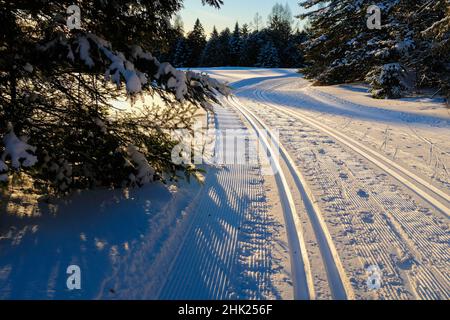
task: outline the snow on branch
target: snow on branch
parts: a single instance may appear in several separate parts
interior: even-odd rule
[[[170,75],[167,81],[167,88],[175,91],[175,95],[178,101],[183,101],[188,91],[186,74],[183,72],[176,69],[169,63],[165,62],[165,63],[160,64],[158,71],[155,77],[159,80],[164,76]]]
[[[87,38],[83,36],[78,38],[78,50],[80,57],[89,68],[93,68],[95,64],[93,60],[90,55],[90,44]]]
[[[128,96],[142,93],[147,85],[156,83],[162,89],[173,93],[177,100],[180,102],[187,100],[200,100],[194,97],[195,93],[201,97],[200,102],[204,103],[207,98],[214,100],[215,95],[219,93],[225,95],[229,94],[228,88],[223,84],[206,76],[199,74],[178,70],[168,63],[161,63],[150,53],[145,51],[139,46],[135,45],[130,47],[128,52],[121,52],[113,50],[111,44],[98,36],[90,33],[80,33],[75,36],[76,39],[66,38],[66,35],[61,35],[56,39],[40,47],[44,51],[49,50],[57,45],[61,45],[64,49],[68,51],[67,57],[70,64],[74,63],[74,58],[78,58],[90,69],[101,72],[100,68],[104,68],[105,60],[106,62],[105,79],[115,83],[119,89],[124,82]],[[75,56],[70,43],[76,45]],[[103,59],[100,59],[96,53],[100,53]]]
[[[131,174],[129,178],[132,183],[136,183],[140,185],[148,184],[148,183],[153,181],[155,173],[155,170],[152,168],[144,154],[138,150],[136,146],[130,144],[127,148],[127,152],[132,161],[136,168],[136,174]]]
[[[12,167],[18,171],[21,167],[25,167],[25,168],[34,166],[38,160],[34,154],[36,151],[36,147],[30,146],[24,141],[18,138],[15,133],[11,124],[8,124],[8,133],[4,136],[3,141],[5,148],[5,150],[1,156],[0,167],[0,173],[9,170],[6,164],[6,160],[10,159]]]

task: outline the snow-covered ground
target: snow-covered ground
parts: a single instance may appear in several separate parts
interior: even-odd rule
[[[450,167],[450,111],[439,98],[416,97],[399,100],[375,100],[370,98],[363,85],[313,87],[293,69],[217,68],[201,70],[220,80],[229,82],[236,96],[222,98],[208,124],[218,129],[246,129],[253,140],[255,131],[280,132],[279,143],[266,141],[269,148],[281,147],[275,175],[267,175],[262,171],[269,159],[260,152],[257,165],[230,164],[204,166],[207,171],[204,185],[184,183],[178,186],[150,185],[140,190],[87,192],[49,203],[31,197],[0,199],[0,298],[76,299],[83,298],[116,299],[287,299],[295,298],[338,299],[450,299]],[[66,288],[67,266],[80,265],[83,289],[71,291]],[[368,269],[375,266],[380,270],[381,288],[370,286]]]
[[[345,275],[339,275],[343,283],[349,283],[356,298],[407,299],[450,299],[450,235],[449,231],[450,191],[448,167],[450,163],[450,126],[449,109],[440,99],[412,98],[400,100],[371,100],[362,85],[323,87],[313,87],[299,75],[290,70],[274,70],[270,75],[263,69],[259,78],[253,76],[259,70],[246,70],[244,74],[250,73],[249,79],[233,83],[241,106],[245,106],[266,127],[279,130],[281,142],[311,191],[308,197],[319,204],[315,211],[324,218],[340,259],[333,265],[343,264]],[[376,266],[381,269],[382,288],[371,291],[367,288],[367,267]],[[322,286],[323,282],[337,276],[327,271],[325,276],[322,271],[314,275],[318,293],[326,296],[328,292],[335,296],[332,286]],[[316,234],[308,249],[309,256],[314,257],[317,244],[322,247],[319,233],[313,228]],[[230,72],[230,82],[236,78],[236,70],[221,71],[221,77]],[[306,208],[302,213],[315,225],[314,220]],[[321,248],[322,261],[325,261],[325,269],[330,269]],[[321,263],[317,269],[312,262],[312,271],[321,270]],[[305,203],[305,197],[300,195],[299,202]]]

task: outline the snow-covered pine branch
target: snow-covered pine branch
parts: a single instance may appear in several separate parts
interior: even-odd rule
[[[166,62],[161,63],[157,59],[137,45],[130,46],[128,53],[115,51],[109,42],[93,34],[78,33],[75,37],[68,35],[62,35],[40,47],[45,54],[51,51],[67,50],[68,63],[76,64],[78,59],[89,69],[104,70],[105,79],[114,83],[120,88],[124,83],[128,95],[139,94],[148,89],[152,89],[156,85],[173,93],[178,101],[188,100],[192,102],[206,102],[210,99],[214,101],[216,93],[227,95],[229,91],[225,85],[206,76],[189,71],[189,77],[185,76],[187,72],[178,70]]]
[[[379,88],[373,88],[372,92],[377,92],[376,96],[397,97],[416,87],[430,87],[438,89],[444,94],[449,95],[450,66],[448,62],[450,54],[450,6],[448,0],[386,0],[374,2],[367,0],[345,0],[339,1],[305,0],[300,5],[309,10],[300,17],[308,18],[311,26],[308,30],[309,40],[302,45],[308,65],[303,71],[307,77],[313,78],[320,84],[332,84],[359,81],[369,78],[376,87],[383,85],[386,90],[380,95]],[[418,79],[411,87],[400,89],[399,81],[381,81],[389,74],[398,73],[391,68],[387,71],[384,67],[399,62],[413,78]],[[368,29],[366,22],[369,17],[368,8],[375,3],[381,12],[381,29]],[[393,84],[391,90],[386,87]]]
[[[25,138],[19,139],[16,135],[13,128],[12,124],[8,124],[8,130],[7,134],[3,137],[3,141],[5,150],[1,153],[0,157],[2,162],[1,166],[0,171],[7,171],[7,167],[4,162],[8,159],[10,160],[12,168],[18,171],[21,167],[28,168],[34,166],[37,162],[37,158],[34,154],[37,148],[26,143]]]
[[[64,16],[69,5],[74,4],[69,0],[50,0],[38,2],[22,1],[5,3],[0,12],[1,29],[0,38],[0,181],[7,182],[13,173],[19,171],[36,183],[60,192],[66,192],[74,188],[117,187],[156,180],[175,179],[195,172],[195,168],[172,164],[170,156],[175,143],[169,132],[180,127],[189,129],[200,107],[208,108],[218,94],[227,94],[227,87],[203,75],[178,70],[169,64],[160,62],[151,52],[167,45],[170,17],[182,7],[182,0],[155,1],[150,0],[128,1],[115,0],[103,1],[84,1],[80,4],[83,14],[82,30],[68,30]],[[118,111],[112,102],[127,95],[133,99],[142,96],[155,97],[153,104],[132,108],[133,112]],[[205,0],[206,4],[220,6],[221,0]]]

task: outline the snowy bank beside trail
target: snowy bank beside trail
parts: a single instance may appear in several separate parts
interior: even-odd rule
[[[325,86],[311,87],[309,88],[323,95],[326,94],[330,97],[340,97],[353,104],[360,105],[370,108],[376,108],[400,112],[406,112],[415,114],[418,116],[428,116],[450,120],[450,107],[445,103],[445,99],[440,97],[431,97],[431,95],[419,95],[405,98],[395,99],[373,99],[368,91],[368,85],[362,84],[349,84],[347,85]]]

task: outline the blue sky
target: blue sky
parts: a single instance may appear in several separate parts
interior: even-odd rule
[[[184,0],[184,8],[180,13],[183,20],[186,32],[191,31],[195,21],[198,17],[199,18],[208,34],[211,32],[214,25],[218,28],[219,31],[227,27],[233,28],[237,20],[240,24],[252,22],[255,14],[257,11],[263,18],[263,22],[266,23],[268,14],[275,3],[288,4],[289,5],[294,15],[298,14],[302,11],[298,4],[299,0],[224,0],[224,5],[218,10],[209,6],[204,6],[201,4],[201,0]]]

